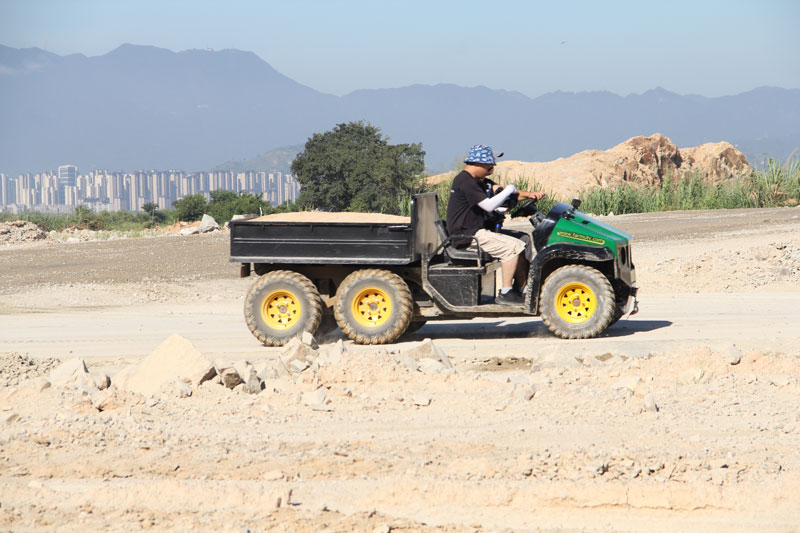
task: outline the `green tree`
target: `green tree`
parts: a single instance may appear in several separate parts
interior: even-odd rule
[[[399,213],[401,204],[411,193],[416,178],[424,169],[424,153],[421,143],[392,145],[381,135],[378,128],[363,122],[339,123],[332,131],[314,134],[305,145],[305,150],[299,154],[292,164],[292,171],[302,187],[298,203],[303,206],[336,210],[368,211],[395,214]]]
[[[207,203],[204,196],[201,194],[186,195],[185,198],[172,202],[176,209],[178,218],[185,221],[195,221],[200,219],[207,210]]]
[[[158,210],[158,204],[154,202],[149,202],[142,205],[142,210],[149,215],[150,219],[151,225],[155,225],[156,223],[160,223],[166,220],[166,214]]]

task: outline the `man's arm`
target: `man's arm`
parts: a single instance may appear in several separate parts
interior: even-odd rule
[[[537,191],[536,192],[519,190],[517,189],[516,191],[519,195],[519,199],[530,199],[541,200],[545,195],[545,193]],[[492,188],[493,193],[496,193],[498,189],[504,188],[500,185],[494,184],[493,183]]]
[[[509,196],[515,192],[517,192],[516,188],[512,183],[507,186],[500,193],[490,198],[486,198],[477,204],[480,207],[486,212],[491,213],[506,201]]]

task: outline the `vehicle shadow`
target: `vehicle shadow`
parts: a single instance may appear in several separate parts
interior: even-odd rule
[[[656,330],[671,326],[673,322],[665,320],[642,320],[631,319],[620,321],[604,331],[598,338],[611,338],[628,336],[638,332],[647,332]]]
[[[415,332],[403,335],[399,341],[417,341],[426,338],[455,338],[468,340],[489,339],[532,338],[556,338],[540,319],[533,319],[528,321],[508,323],[503,320],[485,321],[474,323],[469,321],[457,322],[441,322],[431,321]],[[630,319],[620,321],[603,332],[596,338],[612,338],[629,336],[639,332],[647,332],[671,326],[673,322],[664,320],[640,320]]]

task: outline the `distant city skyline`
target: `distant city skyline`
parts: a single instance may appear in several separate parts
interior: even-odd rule
[[[174,202],[192,194],[203,194],[209,201],[211,191],[220,190],[255,194],[273,205],[296,202],[301,187],[291,174],[261,171],[207,171],[187,173],[181,170],[141,170],[130,172],[112,172],[105,170],[93,170],[81,175],[79,168],[74,165],[60,165],[57,170],[23,174],[13,177],[0,173],[0,213],[5,212],[16,214],[32,211],[48,213],[70,213],[80,205],[95,211],[141,211],[146,203],[153,202],[161,209],[171,208]]]
[[[623,96],[659,87],[681,94],[698,94],[711,97],[736,94],[764,85],[800,89],[800,33],[795,30],[800,17],[800,3],[793,0],[672,2],[668,5],[627,1],[600,3],[587,0],[553,3],[499,0],[490,4],[472,0],[432,2],[413,0],[399,4],[366,1],[239,1],[225,5],[207,0],[123,0],[108,2],[101,0],[0,0],[0,33],[4,45],[19,48],[38,47],[60,55],[79,53],[91,56],[103,55],[124,43],[146,44],[178,51],[189,49],[236,49],[252,51],[283,74],[318,91],[341,95],[360,89],[403,87],[407,85],[449,83],[517,91],[532,97],[555,91],[607,90]]]

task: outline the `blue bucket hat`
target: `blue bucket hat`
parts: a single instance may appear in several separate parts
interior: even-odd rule
[[[490,146],[477,144],[471,147],[465,160],[463,161],[466,163],[478,163],[492,165],[496,164],[495,156]],[[498,158],[503,156],[502,152],[497,155]]]

